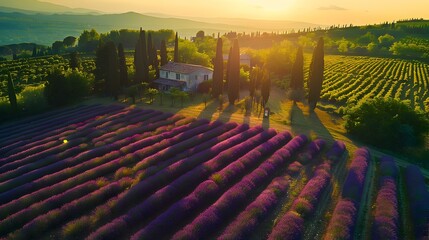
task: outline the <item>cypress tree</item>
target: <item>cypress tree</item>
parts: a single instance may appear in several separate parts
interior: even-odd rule
[[[75,51],[71,53],[70,54],[70,68],[73,69],[78,69],[79,67],[79,62],[78,55],[76,51]]]
[[[178,33],[176,32],[175,40],[174,53],[174,62],[179,62],[179,56],[178,41]]]
[[[8,76],[8,80],[7,84],[8,92],[9,101],[13,110],[14,111],[16,112],[18,108],[17,105],[17,101],[16,94],[12,77],[9,71]]]
[[[167,56],[167,51],[166,44],[165,40],[162,40],[161,43],[160,53],[161,61],[161,66],[166,65],[168,61]]]
[[[308,100],[310,108],[313,110],[315,109],[316,105],[320,98],[320,94],[322,89],[323,78],[324,72],[324,44],[323,37],[321,37],[318,42],[316,47],[314,50],[312,60],[310,66],[308,85],[309,85],[309,91]]]
[[[134,62],[135,72],[134,81],[137,85],[138,84],[143,82],[143,57],[142,38],[142,30],[140,27],[140,32],[138,40],[136,44],[134,56]]]
[[[32,57],[36,57],[37,55],[37,49],[36,45],[34,45],[32,53]]]
[[[304,73],[303,66],[304,64],[303,51],[302,47],[299,47],[297,52],[295,61],[293,65],[291,79],[290,88],[294,89],[292,90],[297,90],[305,88],[304,87]]]
[[[256,66],[252,68],[250,78],[249,93],[252,98],[254,97],[255,93],[256,90],[260,88],[262,81],[263,73],[262,69],[258,66]]]
[[[159,62],[156,48],[154,48],[152,49],[153,59],[153,66],[155,70],[156,74],[155,78],[158,79],[160,74],[159,73]]]
[[[144,29],[141,33],[142,45],[142,53],[143,73],[142,78],[143,76],[143,81],[149,82],[149,69],[148,54],[147,43]]]
[[[118,100],[118,96],[120,88],[119,64],[117,50],[115,44],[112,42],[108,42],[105,48],[107,52],[106,54],[107,56],[107,63],[108,63],[106,83],[107,87],[107,94],[108,94]]]
[[[217,99],[219,96],[223,91],[223,60],[222,47],[223,45],[222,38],[218,38],[217,45],[216,55],[214,63],[213,81],[212,90],[212,97]]]
[[[229,76],[230,66],[232,54],[233,47],[231,46],[229,51],[226,67],[226,81],[224,85],[225,85],[224,88],[228,89],[229,80]]]
[[[106,82],[108,70],[108,58],[106,49],[106,45],[104,44],[100,41],[98,46],[96,50],[96,57],[95,62],[96,68],[94,74],[95,72],[95,81],[94,85],[95,91],[100,92],[106,92]]]
[[[268,101],[270,94],[271,85],[271,81],[268,73],[264,68],[262,71],[262,78],[261,89],[262,101],[262,105],[265,106]]]
[[[155,70],[156,74],[155,78],[159,78],[159,63],[157,55],[157,51],[153,42],[152,37],[150,31],[148,34],[148,55],[149,65],[151,65],[153,70]]]
[[[127,69],[126,60],[124,52],[123,44],[119,42],[118,47],[118,53],[119,69],[120,83],[121,87],[129,86],[128,75]]]
[[[154,67],[154,59],[153,50],[154,48],[152,39],[152,35],[149,31],[148,33],[147,42],[148,59],[148,65],[152,65],[150,66]]]
[[[240,85],[239,87],[240,75],[240,52],[239,48],[238,41],[236,38],[233,43],[233,46],[231,52],[230,61],[228,64],[229,69],[228,72],[228,98],[231,105],[233,105],[238,98],[239,100],[239,91]]]

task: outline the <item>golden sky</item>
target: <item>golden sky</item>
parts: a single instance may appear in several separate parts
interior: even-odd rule
[[[325,1],[317,0],[119,0],[40,0],[75,8],[84,8],[93,9],[105,12],[112,12],[119,13],[132,11],[142,13],[157,13],[177,16],[194,17],[250,18],[278,20],[283,20],[302,21],[323,24],[344,24],[348,23],[359,24],[369,24],[408,18],[424,18],[429,19],[429,0],[342,0],[331,0]]]

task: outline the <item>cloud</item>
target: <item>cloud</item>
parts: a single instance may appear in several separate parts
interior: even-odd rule
[[[324,10],[324,11],[328,10],[343,11],[344,11],[348,9],[344,8],[334,5],[331,5],[327,6],[319,7],[318,10]]]

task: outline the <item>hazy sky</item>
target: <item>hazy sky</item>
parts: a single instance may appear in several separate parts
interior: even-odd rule
[[[303,21],[322,24],[345,23],[361,24],[374,23],[409,18],[429,18],[429,0],[329,0],[325,1],[317,0],[41,0],[45,2],[49,2],[76,8],[86,8],[98,10],[105,12],[125,12],[132,11],[142,13],[160,13],[178,16],[205,17],[225,17],[271,19]]]

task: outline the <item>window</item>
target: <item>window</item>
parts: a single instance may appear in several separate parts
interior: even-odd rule
[[[176,73],[176,80],[180,80],[180,74]]]
[[[196,74],[195,76],[195,80],[198,80],[198,76]]]
[[[207,81],[209,76],[208,75],[204,75],[204,81]]]
[[[167,80],[169,76],[169,72],[167,70],[166,75]]]

